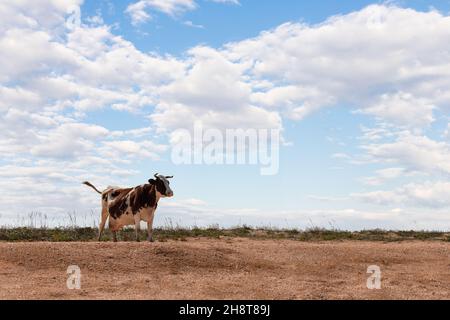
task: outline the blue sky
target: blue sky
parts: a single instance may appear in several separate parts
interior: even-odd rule
[[[162,13],[153,12],[154,21],[144,24],[137,29],[130,24],[130,18],[122,14],[127,7],[127,3],[115,4],[118,10],[110,13],[106,18],[109,23],[119,22],[125,26],[120,30],[121,34],[130,39],[142,50],[149,51],[158,51],[162,53],[181,54],[188,49],[199,44],[205,44],[210,46],[219,47],[225,43],[242,40],[256,35],[263,30],[271,29],[287,21],[303,21],[309,23],[319,23],[332,15],[348,12],[371,3],[370,1],[361,1],[359,5],[351,4],[339,4],[335,1],[326,1],[319,3],[309,3],[298,1],[286,1],[281,5],[272,1],[250,1],[242,2],[241,5],[229,4],[220,5],[209,1],[202,1],[199,8],[185,13],[174,19]],[[95,1],[85,3],[86,9],[96,11],[99,4]],[[186,28],[185,21],[190,21],[201,28]],[[102,6],[108,12],[108,5],[105,1]],[[147,37],[142,33],[148,33]],[[172,40],[176,37],[176,41]]]
[[[2,136],[0,140],[0,201],[6,204],[0,211],[0,224],[21,224],[29,212],[45,212],[53,224],[66,224],[68,211],[95,220],[99,207],[98,198],[79,183],[86,179],[101,188],[111,185],[139,185],[157,172],[173,175],[174,199],[163,199],[155,221],[160,226],[170,220],[182,225],[270,225],[282,227],[338,227],[342,229],[388,228],[393,229],[448,229],[450,225],[450,164],[449,90],[450,86],[450,1],[274,1],[152,0],[136,1],[46,0],[39,6],[31,2],[0,5],[0,109]],[[279,173],[262,177],[259,166],[175,165],[171,160],[174,132],[181,127],[190,130],[197,119],[207,127],[222,130],[239,128],[250,129],[262,128],[282,130]],[[75,28],[68,27],[66,21],[79,10],[82,23]]]
[[[218,4],[207,0],[198,1],[198,8],[179,15],[175,19],[157,11],[152,12],[153,20],[148,23],[144,23],[137,28],[131,24],[131,20],[129,16],[123,14],[130,2],[126,1],[86,1],[82,7],[85,13],[91,15],[101,12],[105,22],[109,24],[120,23],[120,28],[116,32],[134,43],[142,51],[156,51],[162,54],[168,53],[178,55],[182,54],[190,48],[199,44],[204,44],[215,47],[219,47],[226,43],[237,41],[256,36],[262,31],[269,30],[289,21],[299,21],[311,24],[318,24],[335,15],[341,15],[359,10],[371,4],[377,3],[382,4],[387,1],[344,1],[326,0],[318,2],[306,1],[262,1],[254,0],[240,1],[239,5],[231,3]],[[405,0],[393,2],[402,6],[414,8],[421,11],[428,11],[431,7],[444,12],[450,11],[450,5],[448,1]],[[185,21],[190,21],[195,25],[204,27],[202,28],[190,28],[185,25]]]

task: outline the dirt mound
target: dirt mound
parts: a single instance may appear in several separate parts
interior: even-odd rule
[[[19,243],[0,243],[0,298],[29,299],[220,299],[372,299],[450,299],[450,244],[443,242],[406,242],[398,243],[342,242],[307,243],[285,240],[253,240],[236,238],[224,240],[193,239],[153,243],[51,243],[47,242]],[[382,272],[382,290],[368,290],[365,283],[370,275],[366,273],[368,265],[378,265]],[[81,290],[68,290],[66,286],[67,275],[66,271],[69,265],[78,265],[82,273]]]

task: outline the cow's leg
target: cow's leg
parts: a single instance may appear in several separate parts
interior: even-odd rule
[[[139,238],[140,232],[140,223],[141,219],[139,214],[137,214],[134,216],[135,222],[135,234],[136,242],[140,242],[140,236]]]
[[[154,211],[150,213],[147,224],[147,228],[148,236],[147,240],[150,242],[154,242],[153,237],[153,224],[154,216],[155,212]]]
[[[107,211],[106,206],[102,206],[102,212],[101,221],[99,227],[98,241],[102,240],[101,239],[102,234],[105,226],[108,215]]]
[[[110,216],[109,221],[109,227],[112,233],[113,237],[113,241],[116,242],[117,242],[117,232],[119,228],[118,228],[116,220]]]

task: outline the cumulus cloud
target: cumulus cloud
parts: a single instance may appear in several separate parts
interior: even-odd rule
[[[410,131],[404,131],[399,134],[393,142],[383,142],[364,145],[363,148],[371,159],[377,162],[401,164],[410,171],[414,171],[425,172],[429,174],[441,175],[444,174],[448,176],[450,173],[450,145],[443,141],[435,141],[425,136],[412,134]]]
[[[382,120],[384,120],[395,124],[407,126],[415,128],[420,128],[428,126],[436,120],[433,115],[433,111],[436,107],[431,103],[429,98],[417,98],[410,94],[401,92],[399,92],[391,95],[387,94],[382,95],[374,105],[359,111],[362,113],[373,115]]]
[[[167,150],[167,146],[163,145],[159,145],[154,143],[150,141],[142,141],[120,140],[115,140],[117,141],[105,142],[104,143],[105,148],[103,148],[102,153],[104,155],[116,158],[117,157],[129,158],[136,157],[146,159],[156,160],[160,159],[159,154]]]
[[[447,56],[450,49],[448,45],[450,38],[450,18],[435,11],[423,12],[386,5],[372,5],[362,10],[346,15],[333,17],[318,25],[309,25],[298,23],[286,23],[272,30],[261,33],[258,37],[226,45],[226,54],[230,59],[250,66],[246,73],[255,79],[269,79],[273,86],[266,90],[261,90],[252,97],[258,101],[264,100],[269,105],[275,104],[294,119],[300,119],[320,108],[343,104],[376,116],[386,121],[411,126],[426,126],[434,121],[433,111],[440,108],[445,110],[448,105],[449,78],[450,67]],[[429,51],[437,54],[430,55]]]
[[[13,99],[30,99],[35,105],[50,97],[47,102],[58,108],[74,106],[84,111],[109,106],[122,110],[135,110],[150,105],[158,105],[157,119],[164,122],[164,115],[188,109],[234,111],[245,105],[246,110],[256,110],[261,114],[265,112],[267,118],[274,119],[272,111],[287,118],[300,120],[318,109],[339,104],[347,104],[360,111],[394,123],[416,127],[427,126],[435,120],[434,111],[443,108],[449,100],[444,93],[448,91],[447,75],[450,71],[445,54],[437,54],[430,56],[428,52],[447,52],[446,44],[450,36],[450,19],[434,11],[422,12],[390,6],[372,5],[360,11],[346,15],[334,17],[319,25],[308,25],[296,23],[286,23],[255,38],[228,44],[222,49],[199,47],[190,50],[185,60],[142,53],[129,42],[112,34],[108,26],[84,26],[67,33],[67,41],[62,41],[46,29],[8,29],[0,42],[2,61],[16,61],[1,69],[0,78],[10,82],[31,76],[31,80],[18,87],[1,87]],[[170,14],[196,5],[193,1],[139,1],[140,6],[148,5]],[[49,88],[41,97],[39,90]],[[7,56],[14,54],[14,60]],[[31,11],[30,19],[35,17]]]
[[[0,15],[2,19],[0,21],[0,34],[9,29],[19,28],[30,29],[41,29],[56,31],[60,32],[64,28],[65,16],[66,14],[75,8],[79,7],[83,2],[83,0],[47,0],[43,1],[21,0],[22,1],[7,2],[3,1],[0,5]]]
[[[400,204],[412,207],[445,208],[450,208],[450,182],[442,181],[437,182],[415,183],[411,183],[391,191],[378,191],[363,193],[359,193],[353,194],[353,197],[372,204],[387,205],[398,205]]]
[[[17,65],[4,69],[4,78],[13,75],[22,80],[30,72],[47,74],[18,88],[3,87],[13,96],[15,90],[27,90],[28,96],[37,105],[40,101],[39,89],[48,88],[43,98],[54,98],[53,106],[58,108],[75,107],[83,111],[110,106],[117,109],[133,111],[155,104],[158,112],[150,116],[162,130],[183,125],[172,123],[174,114],[185,114],[187,119],[198,116],[201,111],[212,124],[215,118],[228,118],[231,122],[238,119],[229,112],[240,110],[261,120],[265,126],[280,127],[280,116],[298,120],[323,107],[348,103],[357,109],[388,121],[416,127],[426,126],[434,121],[433,111],[441,108],[446,98],[439,93],[447,91],[448,84],[443,77],[448,69],[446,59],[437,54],[433,59],[425,52],[443,52],[448,34],[449,19],[436,12],[422,12],[394,7],[374,5],[355,13],[332,18],[320,25],[311,26],[300,24],[288,23],[252,39],[226,45],[224,49],[198,47],[191,50],[186,60],[144,54],[124,39],[113,35],[107,26],[77,28],[68,34],[66,43],[57,42],[50,34],[40,31],[36,34],[14,35],[5,38],[20,39],[31,35],[36,41],[27,40],[27,45],[35,45],[33,57],[16,57]],[[177,5],[189,8],[193,5],[176,1],[151,4],[166,12],[175,12]],[[21,52],[11,39],[1,52]],[[409,27],[412,21],[420,30],[414,33]],[[49,71],[56,71],[63,76],[48,77]],[[424,77],[430,82],[435,81],[434,85],[423,85]],[[51,97],[52,92],[57,92],[59,96]],[[205,108],[213,111],[205,114]],[[406,92],[415,92],[414,96]]]
[[[61,125],[45,134],[41,134],[39,138],[39,144],[32,147],[30,151],[31,155],[35,156],[57,158],[65,157],[72,158],[85,152],[94,147],[94,141],[105,137],[108,132],[108,130],[100,126],[76,123],[67,123]]]
[[[221,129],[232,128],[269,128],[280,129],[282,125],[281,118],[277,112],[271,111],[252,103],[250,98],[252,89],[243,77],[245,66],[229,61],[220,51],[206,47],[197,47],[189,51],[191,58],[185,74],[159,89],[159,102],[155,112],[150,117],[160,131],[171,131],[181,128],[192,129],[194,121],[201,121],[204,126]]]

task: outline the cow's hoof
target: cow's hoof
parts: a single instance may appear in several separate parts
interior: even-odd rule
[[[155,239],[151,238],[147,240],[149,241],[148,242],[152,243],[155,241],[153,240]]]

